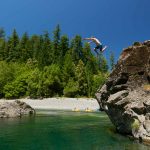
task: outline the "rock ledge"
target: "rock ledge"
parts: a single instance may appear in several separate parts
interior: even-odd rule
[[[100,106],[100,109],[105,111],[108,115],[113,124],[116,126],[117,131],[123,134],[131,135],[140,141],[146,142],[150,143],[150,41],[146,41],[142,43],[136,42],[130,48],[124,49],[118,61],[107,82],[98,90],[96,94],[96,98]]]
[[[35,111],[32,107],[28,105],[24,102],[22,102],[17,100],[13,102],[1,102],[0,105],[0,118],[4,118],[17,117],[21,117],[23,115],[27,115],[36,113],[35,112]]]

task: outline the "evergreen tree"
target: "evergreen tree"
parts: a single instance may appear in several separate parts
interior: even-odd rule
[[[37,63],[38,68],[42,70],[45,65],[45,63],[43,63],[44,59],[43,61],[44,57],[43,47],[44,39],[42,35],[41,36],[35,35],[34,34],[31,38],[30,43],[32,43],[31,46],[33,53],[32,51],[33,55],[33,61],[36,61]]]
[[[37,57],[38,67],[42,70],[44,68],[45,64],[45,59],[44,61],[45,57],[44,59],[45,53],[45,51],[43,49],[44,45],[44,41],[43,36],[40,36],[39,41],[39,46],[38,44],[39,48],[37,51]]]
[[[81,59],[83,59],[82,48],[82,41],[81,37],[82,36],[76,35],[74,39],[72,40],[71,45],[72,54],[72,58],[75,64],[78,64],[78,61]]]
[[[108,76],[108,73],[104,73],[100,71],[98,73],[93,75],[92,89],[91,95],[94,96],[98,88],[100,88],[105,82]]]
[[[82,60],[85,64],[92,59],[91,56],[92,58],[91,49],[89,43],[85,43],[82,50],[83,57]]]
[[[9,39],[8,42],[8,52],[9,52],[8,56],[7,61],[15,61],[19,58],[20,58],[18,46],[19,42],[19,37],[15,29],[14,28],[12,35]]]
[[[31,49],[29,38],[27,33],[25,32],[22,37],[19,44],[19,49],[18,53],[20,54],[20,61],[23,62],[27,61],[27,59],[32,58]]]
[[[53,42],[52,55],[53,63],[58,63],[58,58],[60,58],[59,43],[60,45],[60,28],[59,23],[56,27],[56,28],[53,33]]]
[[[99,62],[99,70],[102,72],[106,73],[108,70],[108,66],[107,61],[102,54],[101,52],[99,55],[99,59],[98,57],[99,61],[98,64]]]
[[[83,56],[82,60],[86,66],[87,63],[88,65],[88,67],[92,73],[97,73],[98,69],[97,59],[92,55],[90,45],[87,43],[85,43],[85,44],[82,51]]]
[[[5,58],[5,50],[6,42],[3,38],[3,41],[1,38],[0,43],[0,61],[4,60]]]
[[[43,58],[43,59],[42,63],[43,61],[43,66],[47,66],[51,64],[52,62],[53,61],[51,55],[52,57],[51,46],[51,40],[50,40],[48,31],[45,31],[44,35],[43,36],[43,43],[42,52],[43,56],[42,54]]]
[[[13,31],[12,35],[7,39],[4,38],[4,34],[0,31],[0,69],[1,67],[0,75],[0,97],[4,97],[11,98],[23,96],[30,96],[35,98],[39,97],[60,96],[64,93],[64,96],[74,97],[83,96],[93,96],[97,89],[99,85],[103,84],[107,77],[108,66],[106,61],[101,52],[98,60],[91,52],[90,44],[86,43],[82,46],[81,36],[77,35],[72,39],[71,44],[69,43],[69,39],[66,35],[60,36],[60,28],[58,24],[53,33],[53,40],[52,42],[47,31],[42,35],[32,35],[30,38],[27,33],[24,33],[20,39],[15,29]],[[111,66],[114,66],[114,56],[115,55],[111,54],[110,59]],[[25,71],[16,71],[25,67]],[[12,62],[8,64],[6,61]]]
[[[3,55],[4,53],[3,57],[4,55],[4,60],[6,60],[6,62],[9,56],[8,41],[5,40],[4,45],[4,51]]]
[[[75,64],[73,63],[71,55],[68,53],[67,52],[64,59],[64,63],[62,71],[63,69],[63,78],[64,86],[65,86],[67,82],[68,82],[70,78],[74,78],[75,76]]]
[[[114,53],[111,51],[110,56],[110,65],[112,71],[115,65]]]
[[[38,52],[40,48],[40,37],[37,35],[33,35],[30,40],[31,45],[32,53],[33,56],[32,56],[34,60],[37,60],[38,56]]]
[[[3,38],[5,38],[5,32],[3,28],[0,28],[0,39]]]
[[[87,96],[90,97],[92,93],[91,94],[92,90],[93,78],[94,73],[92,68],[91,67],[91,63],[89,62],[87,62],[85,69],[86,78],[87,84]]]
[[[3,28],[0,28],[0,60],[4,60],[4,55],[5,43],[6,43],[5,38],[5,32]]]
[[[65,35],[64,35],[61,37],[59,49],[60,54],[58,59],[60,66],[62,66],[66,52],[67,53],[69,49],[69,40],[67,36]]]
[[[86,80],[87,82],[86,77],[84,64],[82,60],[79,60],[79,62],[75,69],[75,73],[76,81],[78,82],[79,86],[79,95],[82,96],[86,96],[87,94],[87,84]]]

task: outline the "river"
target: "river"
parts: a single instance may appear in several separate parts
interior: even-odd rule
[[[17,119],[18,118],[5,119],[1,119],[0,124],[0,150],[150,150],[150,147],[146,146],[147,145],[140,144],[135,141],[130,140],[128,137],[125,137],[116,133],[114,127],[110,121],[106,114],[99,112],[88,113],[82,112],[76,112],[54,111],[46,111],[37,111],[37,115],[30,117],[24,117]]]

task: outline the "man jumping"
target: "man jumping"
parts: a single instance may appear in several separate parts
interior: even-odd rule
[[[96,46],[94,49],[94,50],[98,56],[99,53],[97,51],[98,49],[102,52],[108,47],[106,46],[103,47],[102,43],[96,38],[92,36],[91,38],[85,38],[82,40],[89,40],[91,41],[87,43],[89,43],[93,42],[97,45]]]

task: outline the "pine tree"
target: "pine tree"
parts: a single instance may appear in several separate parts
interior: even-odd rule
[[[33,56],[32,56],[34,60],[37,60],[38,54],[38,52],[40,48],[40,37],[37,35],[32,35],[31,39],[30,40],[31,45],[32,53]]]
[[[5,38],[5,32],[3,28],[0,28],[0,39],[3,38]]]
[[[31,50],[29,38],[27,33],[25,32],[22,37],[19,43],[19,49],[18,53],[20,54],[20,61],[23,62],[28,61],[26,60],[32,57],[31,54],[32,56],[31,51]]]
[[[67,53],[69,49],[69,40],[67,36],[65,35],[64,35],[61,37],[59,49],[60,54],[58,59],[60,66],[62,66],[66,52]]]
[[[94,73],[97,73],[98,67],[97,61],[95,57],[92,55],[90,45],[87,43],[85,43],[85,44],[82,51],[83,57],[82,56],[82,60],[86,66],[87,63],[89,67],[88,67],[90,70],[91,71]]]
[[[74,39],[72,39],[71,44],[72,58],[75,64],[78,64],[78,61],[81,59],[83,59],[82,48],[82,41],[81,36],[77,35],[76,35]]]
[[[87,83],[85,69],[84,64],[82,60],[79,60],[78,64],[75,69],[76,82],[77,81],[79,85],[79,95],[82,96],[86,96],[87,94]]]
[[[83,56],[82,60],[85,64],[92,59],[91,49],[89,44],[87,43],[85,43],[82,50]]]
[[[33,61],[37,62],[38,68],[42,69],[44,65],[42,64],[43,56],[42,52],[43,42],[43,37],[42,36],[34,35],[31,37],[30,43],[31,43],[32,54],[33,56],[32,55]]]
[[[59,43],[60,45],[60,28],[59,24],[58,24],[55,29],[53,33],[53,42],[52,53],[52,57],[53,61],[51,62],[55,63],[58,63],[58,58],[60,58]]]
[[[3,39],[1,39],[0,42],[0,61],[5,59],[5,49],[6,41]]]
[[[89,62],[88,61],[85,67],[85,71],[87,84],[87,93],[88,97],[90,97],[92,93],[91,94],[92,90],[93,78],[94,73],[92,67],[91,68],[91,63]]]
[[[8,41],[8,49],[9,53],[8,56],[7,61],[17,61],[18,58],[20,58],[19,52],[17,51],[19,51],[18,47],[19,41],[19,37],[15,29],[14,29],[12,34]]]
[[[50,40],[48,31],[45,31],[45,32],[43,36],[43,45],[42,49],[43,57],[43,66],[47,66],[51,64],[53,60],[52,59],[51,44],[51,40]]]
[[[111,50],[110,55],[110,65],[112,71],[115,65],[115,61],[114,54]]]
[[[74,78],[75,76],[75,64],[73,63],[71,55],[68,53],[67,52],[64,59],[64,63],[62,71],[63,69],[63,78],[64,86],[65,86],[67,82],[68,82],[70,78]]]
[[[99,59],[98,57],[99,61],[98,64],[99,62],[99,70],[102,72],[106,73],[108,70],[108,66],[107,61],[102,54],[101,52],[99,55]]]
[[[39,70],[40,68],[42,70],[43,69],[45,65],[45,60],[44,62],[45,57],[44,59],[45,54],[44,56],[45,52],[43,50],[44,45],[43,47],[44,40],[42,34],[39,39],[39,49],[37,51],[37,58]]]

